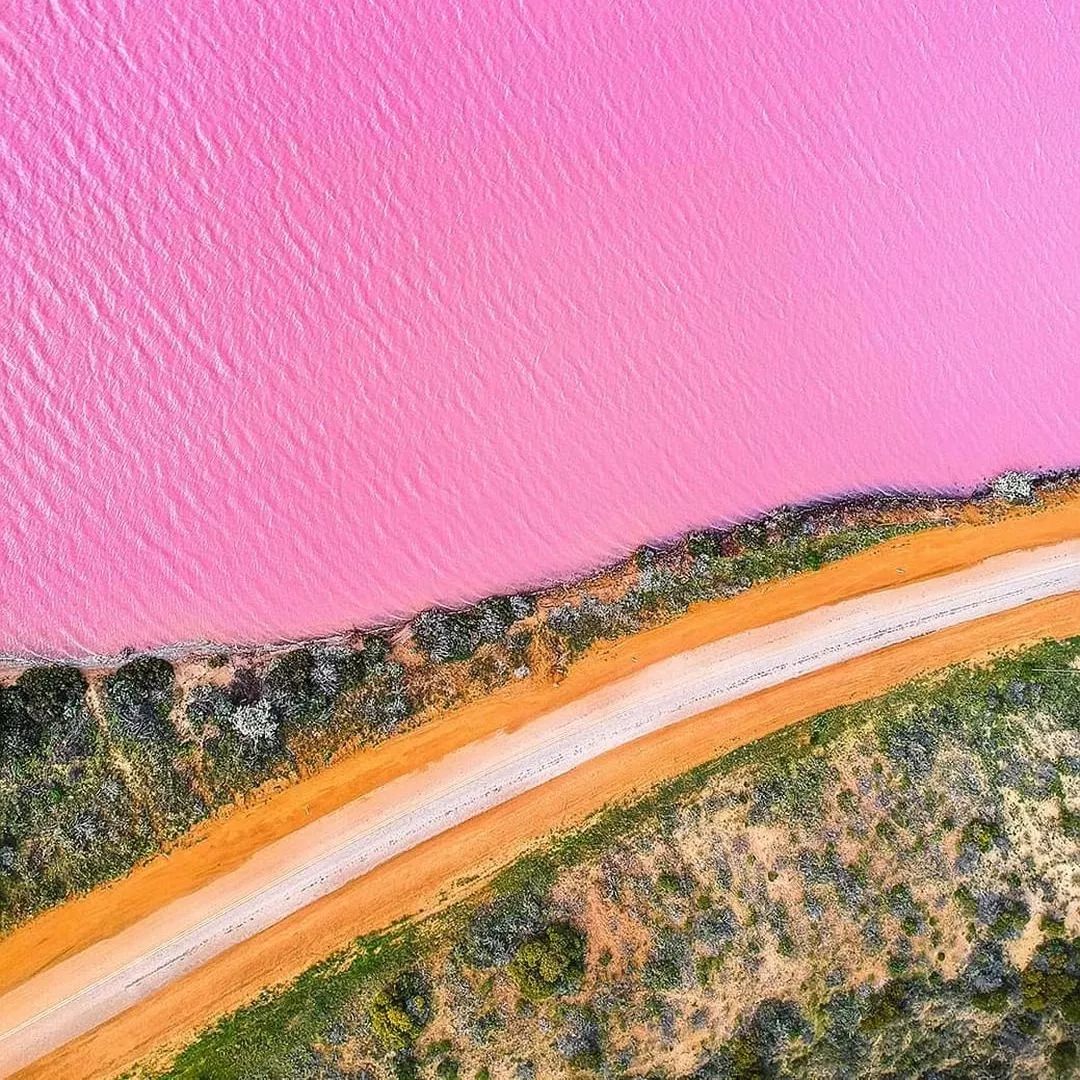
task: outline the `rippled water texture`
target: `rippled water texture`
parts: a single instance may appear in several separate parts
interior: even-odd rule
[[[86,3],[25,1],[0,14],[3,407],[0,411],[0,650],[77,654],[198,639],[255,640],[321,632],[576,572],[648,539],[815,495],[890,487],[966,487],[1005,467],[1054,467],[1080,459],[1080,123],[1080,28],[1072,3],[453,3]]]

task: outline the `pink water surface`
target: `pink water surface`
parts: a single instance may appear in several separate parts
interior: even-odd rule
[[[860,489],[968,487],[1001,470],[1080,464],[1080,15],[1067,2],[511,2],[112,2],[25,0],[0,8],[0,361],[0,651],[79,655],[192,640],[251,641],[326,632],[577,572],[648,540],[788,502]]]

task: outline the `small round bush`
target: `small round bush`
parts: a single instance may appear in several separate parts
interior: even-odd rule
[[[176,734],[170,720],[176,689],[175,673],[171,662],[161,658],[146,656],[137,658],[122,666],[104,680],[104,695],[110,709],[116,727],[121,736],[146,744],[174,742]]]
[[[370,1006],[369,1019],[373,1033],[389,1050],[404,1050],[411,1047],[432,1018],[432,1009],[429,986],[423,976],[418,971],[406,971],[377,993]]]
[[[578,987],[584,975],[585,938],[575,927],[567,923],[551,924],[541,935],[526,942],[518,949],[510,963],[508,971],[525,997],[538,999],[569,992]]]

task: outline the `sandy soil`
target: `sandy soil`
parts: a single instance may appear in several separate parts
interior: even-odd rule
[[[164,1039],[184,1034],[213,1014],[248,998],[269,980],[286,978],[329,949],[364,930],[437,903],[441,889],[456,876],[488,861],[488,869],[548,830],[578,819],[609,799],[716,755],[719,751],[842,700],[854,700],[954,659],[1013,642],[1080,630],[1080,605],[1068,600],[1036,605],[937,636],[874,655],[778,688],[622,748],[427,843],[363,877],[362,903],[354,884],[222,956],[130,1013],[40,1063],[36,1074],[56,1076],[104,1073]],[[332,769],[203,829],[202,842],[139,870],[127,880],[41,918],[0,943],[0,971],[7,986],[139,918],[169,896],[179,896],[243,860],[252,850],[358,795],[492,730],[518,727],[536,714],[649,663],[736,631],[782,618],[836,599],[951,570],[998,552],[1080,534],[1078,506],[1071,502],[1044,513],[975,528],[962,528],[908,537],[809,576],[772,585],[731,601],[701,606],[679,622],[610,649],[585,661],[557,688],[530,687],[503,694]]]

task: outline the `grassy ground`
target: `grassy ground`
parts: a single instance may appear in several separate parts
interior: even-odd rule
[[[1041,1077],[1074,1073],[1080,1024],[1080,639],[1044,644],[982,666],[964,665],[865,703],[823,714],[677,779],[636,804],[612,807],[507,869],[481,898],[438,917],[371,936],[209,1030],[163,1074],[174,1078],[419,1077],[515,1078],[589,1076],[668,1078],[771,1077]]]

